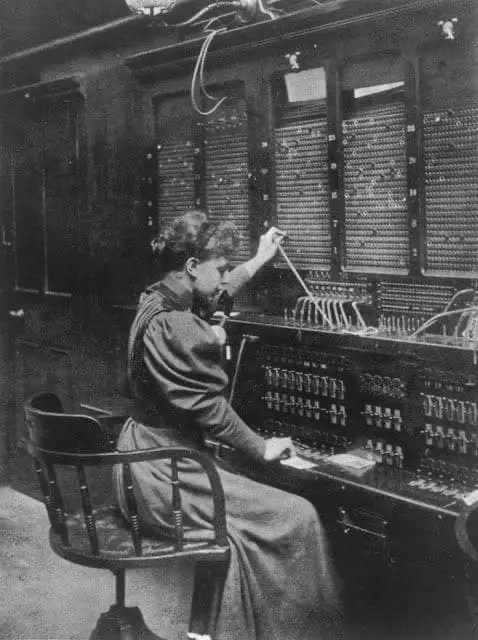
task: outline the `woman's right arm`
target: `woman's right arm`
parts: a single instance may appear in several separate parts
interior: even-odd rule
[[[166,399],[173,408],[181,412],[187,420],[214,437],[256,458],[264,459],[266,448],[265,440],[248,427],[229,404],[224,395],[228,378],[220,365],[221,355],[221,348],[213,331],[210,326],[192,313],[185,311],[173,311],[159,315],[151,321],[145,333],[144,341],[145,349],[145,363],[161,397]]]
[[[190,312],[173,311],[156,316],[147,328],[144,339],[145,349],[145,362],[161,396],[190,421],[219,440],[255,458],[271,461],[294,454],[294,448],[290,438],[272,438],[265,440],[249,427],[238,415],[226,399],[224,395],[228,379],[221,365],[221,347],[211,326]]]
[[[186,419],[219,440],[257,459],[274,460],[294,453],[290,438],[273,438],[265,440],[251,429],[234,410],[224,395],[228,378],[220,365],[221,348],[214,333],[209,325],[189,312],[174,311],[158,315],[152,320],[145,333],[145,363],[156,385],[159,394],[184,415]]]

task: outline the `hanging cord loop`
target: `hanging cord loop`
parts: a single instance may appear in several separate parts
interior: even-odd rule
[[[199,114],[205,116],[210,115],[216,111],[222,103],[226,100],[227,95],[219,99],[209,94],[205,87],[204,78],[204,68],[207,55],[211,42],[217,34],[227,30],[223,27],[212,31],[207,35],[201,47],[196,63],[191,82],[191,98],[194,109]],[[204,95],[207,98],[211,100],[216,100],[216,102],[210,110],[202,110],[197,101],[197,93]],[[198,81],[199,83],[199,92],[198,89]]]

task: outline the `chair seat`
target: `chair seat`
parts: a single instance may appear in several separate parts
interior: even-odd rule
[[[64,543],[59,533],[50,528],[50,544],[54,552],[66,559],[87,566],[114,569],[126,567],[137,567],[155,563],[160,558],[177,557],[182,555],[213,560],[227,560],[229,547],[215,544],[213,530],[185,530],[185,539],[183,547],[180,551],[171,535],[149,537],[141,536],[141,555],[137,557],[132,543],[130,527],[121,515],[117,507],[106,505],[93,510],[99,546],[98,553],[94,554],[91,549],[84,517],[83,511],[68,514],[65,523],[68,527],[69,545]]]

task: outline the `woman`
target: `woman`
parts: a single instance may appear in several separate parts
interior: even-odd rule
[[[138,412],[126,422],[119,439],[119,449],[126,450],[163,446],[184,446],[198,449],[209,455],[203,444],[203,435],[209,435],[257,459],[272,461],[294,452],[290,438],[273,438],[265,440],[246,425],[228,403],[224,395],[228,379],[221,366],[223,335],[203,318],[224,290],[231,296],[274,255],[283,234],[273,227],[261,238],[256,256],[226,275],[229,258],[237,247],[239,238],[236,228],[230,222],[212,226],[203,212],[191,211],[178,218],[161,233],[154,246],[160,260],[164,276],[142,295],[129,339],[128,372],[131,388],[138,401]],[[219,468],[226,497],[227,525],[231,548],[231,558],[215,637],[219,640],[314,640],[321,638],[339,638],[338,629],[333,624],[336,603],[334,577],[329,565],[323,531],[313,507],[303,499]],[[149,530],[164,531],[172,526],[166,516],[170,511],[170,488],[167,463],[161,461],[133,465],[132,470],[141,523]],[[190,525],[211,527],[211,501],[205,475],[192,463],[182,463],[183,506]],[[115,485],[120,505],[128,517],[120,473],[116,473]],[[206,311],[193,313],[192,308]]]

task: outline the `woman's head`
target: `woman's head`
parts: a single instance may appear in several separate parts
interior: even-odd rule
[[[192,282],[194,290],[200,295],[208,297],[214,294],[219,287],[224,272],[232,255],[238,248],[240,241],[240,235],[234,223],[228,221],[217,224],[210,223],[205,213],[197,210],[192,210],[176,218],[162,229],[159,235],[152,243],[153,252],[158,261],[160,269],[163,274],[173,271],[182,272],[188,275]]]

